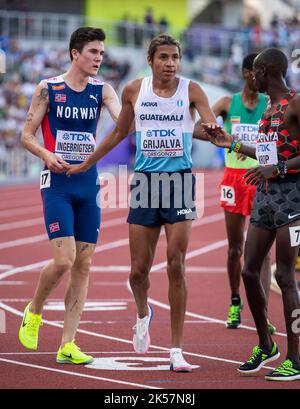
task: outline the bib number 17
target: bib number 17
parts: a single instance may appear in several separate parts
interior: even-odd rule
[[[40,189],[48,188],[50,187],[51,175],[50,170],[44,170],[46,171],[42,171],[40,175]]]

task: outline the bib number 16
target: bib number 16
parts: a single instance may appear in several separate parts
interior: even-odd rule
[[[229,186],[221,185],[221,199],[219,199],[223,202],[225,202],[229,205],[235,205],[235,191],[233,187]]]

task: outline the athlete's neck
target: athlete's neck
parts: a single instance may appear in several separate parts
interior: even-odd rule
[[[159,96],[168,98],[169,97],[173,96],[176,92],[179,82],[179,78],[176,77],[170,80],[162,80],[159,78],[155,78],[153,75],[152,84],[152,88],[154,93]]]
[[[267,93],[270,97],[272,105],[278,104],[290,90],[286,85],[286,84],[283,80],[279,80],[274,78],[274,80],[270,80],[266,91]]]
[[[242,97],[243,103],[246,107],[250,109],[254,109],[257,105],[258,104],[259,94],[254,90],[249,88],[247,84],[246,83],[241,93]]]
[[[68,71],[64,74],[62,76],[67,85],[74,90],[79,92],[84,90],[86,87],[88,82],[89,76],[86,75],[81,72],[79,72],[76,68],[71,66]]]

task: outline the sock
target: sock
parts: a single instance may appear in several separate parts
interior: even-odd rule
[[[232,294],[231,299],[231,304],[237,306],[241,304],[241,298],[239,294]]]

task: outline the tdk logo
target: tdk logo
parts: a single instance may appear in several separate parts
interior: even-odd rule
[[[149,137],[172,137],[170,136],[176,137],[175,130],[176,129],[167,129],[169,130],[160,129],[154,130],[156,129],[152,130],[148,130],[146,133],[146,136]]]
[[[177,216],[184,215],[191,213],[192,213],[192,209],[188,208],[190,209],[182,209],[177,211]]]
[[[85,141],[91,142],[90,137],[90,135],[86,135],[78,133],[64,133],[63,136],[63,140],[67,140],[78,141],[82,142]]]
[[[265,144],[267,145],[258,145],[258,152],[270,152],[270,149],[269,144]]]
[[[141,106],[150,107],[156,107],[158,106],[157,102],[143,102],[142,101]]]

